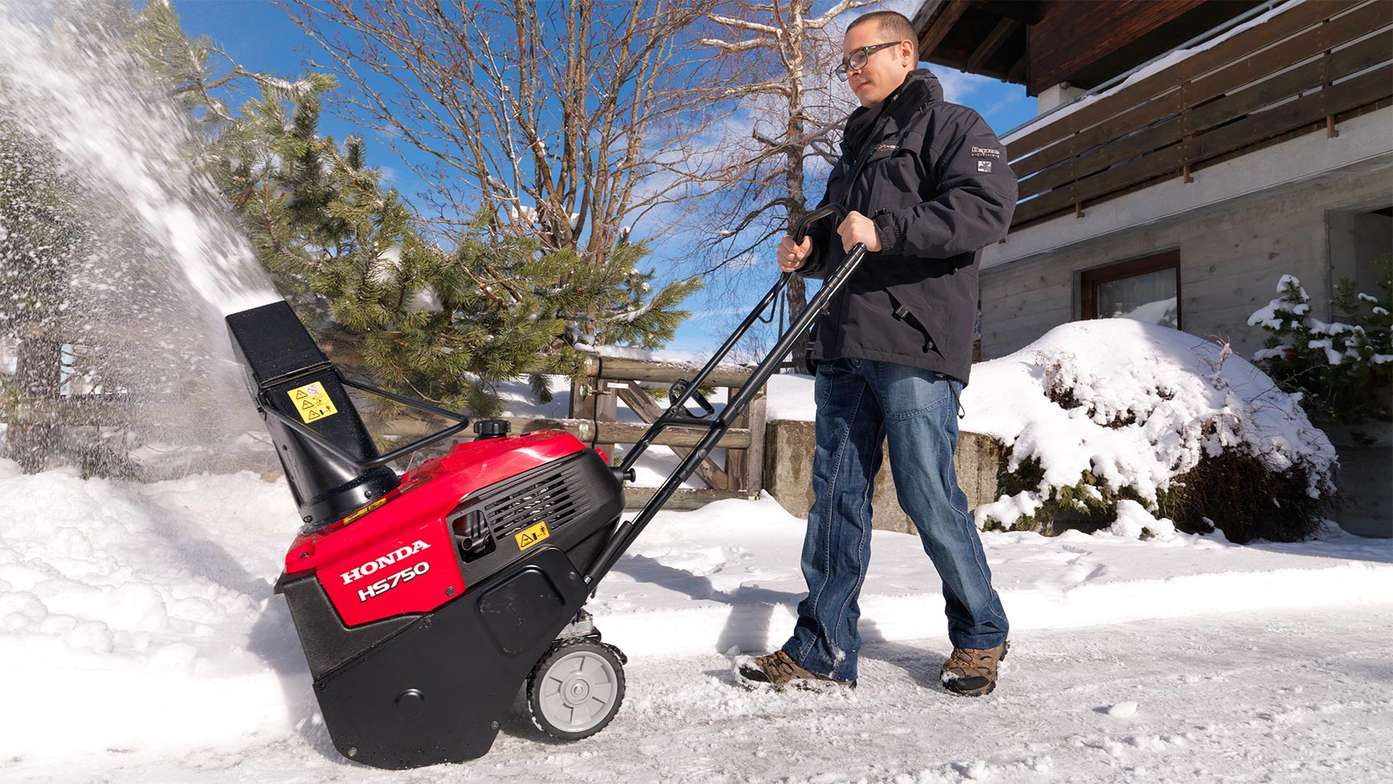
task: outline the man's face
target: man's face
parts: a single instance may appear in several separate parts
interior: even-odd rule
[[[848,72],[848,83],[862,106],[873,106],[878,104],[903,83],[905,78],[913,69],[917,61],[914,43],[906,40],[871,53],[864,67],[857,71]],[[847,32],[843,44],[843,58],[849,58],[858,48],[894,41],[876,22],[868,22],[854,27]]]

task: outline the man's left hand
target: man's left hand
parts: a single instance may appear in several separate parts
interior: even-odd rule
[[[856,211],[851,211],[836,229],[841,239],[844,251],[848,252],[858,243],[864,244],[867,252],[878,252],[881,248],[880,239],[874,222],[869,218]]]

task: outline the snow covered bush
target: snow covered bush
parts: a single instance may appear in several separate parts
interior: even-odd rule
[[[1329,324],[1310,315],[1310,299],[1295,276],[1283,275],[1277,285],[1277,297],[1249,317],[1249,326],[1260,326],[1270,333],[1265,347],[1254,354],[1252,361],[1270,375],[1283,390],[1299,395],[1304,409],[1318,420],[1347,422],[1393,418],[1393,315],[1393,255],[1379,262],[1379,296],[1358,291],[1352,281],[1345,279],[1338,283],[1331,307],[1339,320]]]
[[[1267,375],[1223,346],[1170,328],[1124,319],[1105,319],[1064,324],[1015,354],[977,365],[962,401],[968,413],[961,429],[998,438],[1006,447],[999,475],[999,500],[976,509],[976,522],[982,529],[1053,530],[1059,527],[1105,528],[1116,523],[1129,500],[1185,532],[1207,532],[1218,526],[1232,541],[1299,539],[1316,529],[1324,503],[1334,491],[1335,451],[1324,434],[1311,424],[1295,397],[1280,390]]]

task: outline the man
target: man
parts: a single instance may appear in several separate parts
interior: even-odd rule
[[[820,279],[835,270],[855,243],[864,244],[870,255],[815,324],[811,360],[816,362],[816,447],[813,472],[814,497],[801,559],[810,594],[800,602],[794,633],[779,651],[744,662],[739,671],[746,679],[776,685],[855,684],[860,643],[858,595],[870,560],[872,486],[886,438],[899,504],[911,518],[942,581],[953,653],[940,673],[943,686],[958,694],[979,696],[994,690],[999,660],[1006,654],[1008,625],[954,469],[959,393],[968,380],[978,289],[977,251],[1007,234],[1018,187],[999,140],[975,110],[943,101],[938,80],[917,66],[916,34],[904,15],[878,11],[857,18],[845,33],[841,74],[862,104],[846,121],[841,158],[830,174],[822,204],[837,203],[849,212],[838,226],[824,220],[799,246],[785,236],[777,252],[781,269]]]

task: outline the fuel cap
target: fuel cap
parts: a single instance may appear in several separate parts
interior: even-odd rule
[[[474,422],[473,429],[479,438],[489,438],[506,436],[509,432],[510,428],[510,424],[507,420],[499,419],[484,419]]]

